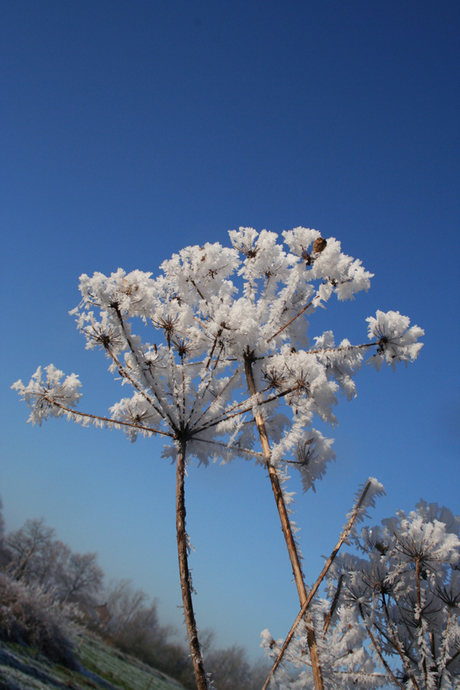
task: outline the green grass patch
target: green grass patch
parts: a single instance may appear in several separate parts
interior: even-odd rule
[[[35,649],[17,644],[0,643],[0,689],[17,690],[88,690],[92,687],[96,690],[107,690],[107,685],[99,680],[107,681],[115,690],[183,690],[183,686],[175,680],[135,659],[124,654],[107,644],[96,636],[85,633],[77,642],[77,656],[80,664],[91,673],[85,674],[51,662]]]

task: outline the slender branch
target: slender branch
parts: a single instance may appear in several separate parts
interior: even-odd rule
[[[196,290],[201,299],[207,303],[207,301],[204,297],[193,279],[189,278],[190,283],[191,283]]]
[[[452,656],[446,664],[446,667],[450,665],[460,654],[460,649],[458,649],[456,653],[452,655]]]
[[[153,377],[151,377],[152,381],[149,385],[142,364],[139,360],[138,352],[134,347],[128,334],[118,305],[113,307],[118,319],[126,341],[139,369],[142,373],[144,378],[151,389],[163,412],[158,413],[163,417],[168,417],[169,421],[174,429],[174,424],[168,412],[164,407],[162,399],[155,390]],[[120,372],[122,375],[126,375],[126,371],[108,348],[110,356],[116,361],[118,367],[121,367]],[[148,399],[144,391],[137,386],[129,376],[126,376],[130,382],[142,395]],[[153,404],[149,399],[148,401]]]
[[[318,291],[314,298],[304,307],[287,323],[283,326],[266,341],[268,342],[278,335],[286,328],[296,319],[300,316],[312,305],[315,300],[321,299]],[[351,282],[351,278],[347,280],[343,281],[339,284],[345,284],[343,283]],[[329,279],[325,282],[331,282],[334,286],[334,283]]]
[[[373,341],[375,342],[364,343],[357,345],[349,345],[340,347],[330,348],[322,348],[314,350],[309,350],[305,351],[305,354],[320,354],[330,352],[336,352],[351,351],[351,350],[368,348],[378,344],[378,341]]]
[[[262,453],[245,448],[230,446],[228,444],[209,439],[203,439],[193,435],[191,440],[203,443],[214,445],[228,449],[236,451],[255,458],[261,461],[267,462],[269,458]]]
[[[232,406],[223,412],[220,418],[208,423],[197,429],[198,432],[205,430],[233,418],[253,410],[253,406],[251,405],[238,411],[233,414],[226,414],[229,412],[236,409],[242,405],[247,404],[248,400],[245,400]],[[279,393],[257,402],[259,406],[261,406],[294,392],[299,389],[299,386],[295,386]]]
[[[186,440],[181,440],[177,455],[176,466],[176,530],[181,589],[185,621],[195,676],[198,690],[207,690],[208,686],[198,635],[192,600],[191,574],[188,565],[188,557],[187,553],[188,547],[185,523],[186,514],[185,501],[185,489],[184,482],[185,476]]]
[[[333,615],[336,609],[339,599],[342,587],[344,576],[343,572],[339,578],[337,588],[330,608],[327,616],[325,619],[323,627],[323,637],[324,637],[328,629]]]
[[[267,467],[281,521],[283,533],[285,538],[300,599],[306,598],[306,591],[298,555],[285,503],[276,469],[268,462]],[[256,412],[254,416],[258,430],[264,455],[270,458],[271,452],[268,437],[264,421],[260,412]],[[257,395],[252,369],[252,364],[250,360],[246,358],[245,365],[245,370],[249,391],[252,397]],[[246,410],[252,410],[252,406]]]
[[[216,333],[213,345],[212,346],[211,351],[208,357],[208,359],[205,365],[205,369],[208,369],[212,360],[214,353],[214,351],[217,345],[219,337],[221,336],[222,330],[222,329]],[[217,356],[216,361],[213,368],[215,369],[216,366],[219,360],[219,359],[224,347],[224,343],[222,342],[221,341],[220,347],[220,351],[218,355]]]
[[[356,506],[353,510],[349,520],[338,541],[330,556],[326,562],[318,578],[305,601],[291,628],[291,629],[271,670],[264,685],[262,690],[266,690],[270,679],[278,667],[287,648],[291,640],[294,635],[298,625],[306,612],[322,581],[327,573],[344,541],[346,540],[359,513],[359,511],[370,488],[372,482],[367,482]]]
[[[116,428],[116,426],[124,426],[154,434],[159,434],[165,436],[172,437],[175,435],[171,432],[167,432],[138,424],[126,422],[120,420],[116,420],[88,413],[84,413],[67,407],[44,396],[44,399],[52,405],[61,409],[72,416],[77,416],[103,422],[108,426],[112,426]]]
[[[221,390],[215,397],[211,402],[207,408],[199,416],[194,424],[194,428],[208,412],[211,408],[220,398],[232,382],[238,373],[237,369]],[[235,409],[238,405],[244,404],[242,403],[238,403],[227,409],[223,414],[231,410]],[[206,428],[205,426],[201,428]]]
[[[213,376],[223,350],[223,345],[222,345],[211,370],[209,372],[209,365],[211,361],[217,341],[217,336],[213,344],[212,349],[205,367],[207,380],[202,390],[198,390],[197,394],[193,402],[188,419],[190,423],[198,403],[198,402],[202,401],[210,386],[213,379]],[[233,375],[227,384],[215,399],[211,403],[208,409],[222,393],[227,387],[234,377]],[[201,419],[206,412],[205,410],[198,418],[197,422]]]
[[[449,607],[448,617],[444,636],[444,640],[440,647],[440,657],[438,666],[440,669],[438,680],[438,687],[442,687],[441,686],[444,670],[447,666],[446,658],[447,658],[449,640],[450,626],[453,608]]]
[[[267,342],[269,342],[278,335],[285,329],[295,320],[300,316],[312,305],[315,300],[319,298],[318,294],[304,307],[288,322],[283,326],[269,338],[268,337]]]
[[[185,376],[184,371],[183,362],[181,359],[181,368],[182,390],[182,419],[185,420],[186,399],[185,384]]]
[[[330,678],[333,682],[332,674],[343,676],[349,675],[361,678],[365,677],[387,679],[386,675],[382,673],[375,673],[360,671],[350,671],[338,669],[329,669]],[[307,658],[303,658],[295,654],[290,656],[290,659],[294,659],[298,661],[309,668],[311,668],[311,664]],[[270,646],[271,649],[275,648],[281,651],[281,647],[273,640]],[[335,659],[334,663],[338,662],[344,657],[348,656],[348,651],[341,656]],[[395,682],[399,684],[404,690],[406,689],[395,678]]]
[[[121,376],[127,379],[136,391],[137,390],[164,420],[167,416],[169,420],[170,419],[169,415],[164,412],[162,408],[158,408],[156,404],[145,391],[126,370],[126,369],[112,351],[110,347],[107,347],[106,350],[109,355],[113,361],[116,365]],[[157,398],[159,397],[154,393]]]
[[[306,657],[302,658],[296,654],[291,653],[290,658],[291,659],[295,659],[309,668],[311,668],[311,664],[309,659]],[[273,639],[270,645],[270,649],[277,648],[275,649],[281,650],[281,648]]]
[[[402,690],[406,690],[405,686],[398,680],[389,666],[380,649],[377,644],[373,634],[368,626],[366,624],[366,629],[373,646],[383,665],[389,674],[392,679]]]
[[[416,622],[417,620],[417,625],[420,629],[420,634],[423,638],[423,630],[421,599],[420,574],[420,559],[416,557],[415,565],[416,583],[417,605],[417,612],[415,616]],[[428,673],[426,655],[424,647],[426,645],[422,645],[421,653],[423,654],[422,665],[425,681],[425,686],[427,686],[428,680]]]
[[[384,594],[382,594],[383,608],[387,622],[392,644],[396,650],[408,675],[412,681],[414,686],[415,690],[419,690],[419,686],[415,677],[411,670],[410,666],[408,662],[412,661],[410,658],[401,648],[395,632],[393,626]]]

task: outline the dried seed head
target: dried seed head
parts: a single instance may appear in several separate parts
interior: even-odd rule
[[[176,350],[178,354],[182,359],[190,355],[196,348],[193,344],[191,340],[182,337],[178,337],[171,340],[172,345]]]
[[[314,241],[312,249],[314,253],[320,253],[325,249],[327,245],[327,241],[320,237]]]
[[[267,383],[270,389],[278,390],[283,388],[286,383],[286,379],[282,372],[277,371],[273,366],[272,368],[263,372],[263,378]]]
[[[161,328],[164,332],[168,341],[168,343],[174,332],[176,326],[178,322],[178,317],[175,317],[168,315],[164,317],[161,317],[157,320],[152,319],[152,323],[157,327]]]

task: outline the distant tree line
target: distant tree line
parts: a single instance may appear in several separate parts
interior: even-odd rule
[[[43,518],[27,520],[19,530],[6,533],[0,499],[0,639],[14,641],[34,646],[57,662],[73,667],[77,665],[74,646],[75,621],[101,636],[108,643],[177,679],[188,689],[195,690],[196,686],[193,669],[188,650],[173,639],[174,628],[159,624],[157,602],[127,579],[119,579],[106,583],[103,571],[97,561],[97,553],[75,553],[56,536],[56,532]],[[212,633],[208,633],[204,644],[208,665],[216,686],[223,690],[253,690],[260,688],[268,672],[268,665],[263,662],[250,664],[242,647],[236,646],[221,650],[212,649]]]

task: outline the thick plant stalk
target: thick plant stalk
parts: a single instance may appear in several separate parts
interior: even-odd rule
[[[307,594],[300,563],[300,561],[280,483],[276,470],[267,458],[266,464],[281,523],[283,533],[286,543],[301,606],[302,608],[307,600]],[[313,674],[315,690],[323,690],[323,683],[315,632],[310,615],[306,611],[305,618],[307,630],[307,641],[309,648]],[[270,447],[266,428],[261,414],[256,412],[255,419],[259,434],[264,455],[270,458]],[[245,359],[245,373],[249,392],[252,397],[257,394],[252,368],[252,360],[248,355]]]
[[[262,689],[266,690],[271,678],[278,667],[289,644],[302,618],[307,612],[308,607],[336,557],[342,545],[348,536],[359,514],[360,509],[371,486],[371,482],[367,481],[357,504],[353,510],[346,526],[342,532],[336,545],[324,566],[315,584],[310,591],[308,597],[306,597],[301,609],[286,639]]]
[[[198,690],[207,690],[208,686],[201,650],[193,608],[191,578],[188,565],[186,524],[185,493],[184,481],[185,477],[186,442],[181,439],[176,462],[176,527],[180,580],[184,613],[193,666]]]

